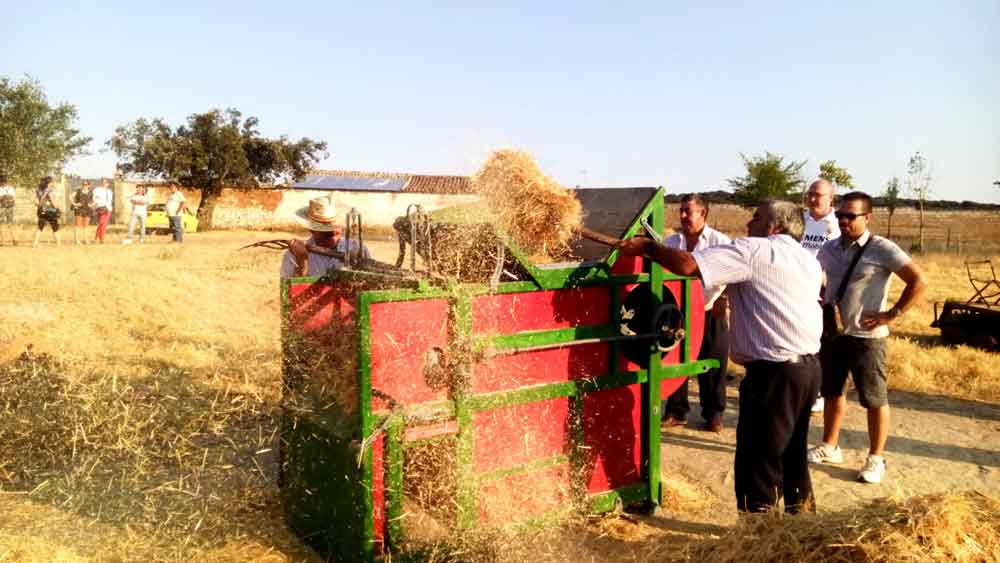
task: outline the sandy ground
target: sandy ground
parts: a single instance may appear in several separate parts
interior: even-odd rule
[[[857,474],[867,455],[868,440],[865,410],[857,403],[856,392],[848,392],[848,407],[841,433],[841,445],[845,454],[845,463],[838,465],[811,465],[811,474],[819,511],[837,511],[860,505],[869,500],[899,493],[910,495],[974,489],[997,497],[1000,493],[1000,405],[891,390],[889,395],[892,419],[886,455],[888,472],[879,486],[857,482]],[[685,516],[722,525],[731,524],[736,517],[733,483],[733,458],[735,447],[739,377],[730,382],[727,392],[729,406],[724,417],[725,428],[718,434],[705,431],[698,413],[697,384],[690,385],[692,412],[685,427],[676,427],[664,433],[662,440],[663,474],[679,473],[706,486],[716,495],[718,502],[704,514]],[[820,443],[822,435],[822,417],[814,414],[810,431],[810,444]],[[670,516],[670,507],[664,507],[665,516]]]

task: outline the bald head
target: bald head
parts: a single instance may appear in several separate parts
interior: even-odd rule
[[[813,182],[809,187],[806,193],[806,205],[813,219],[819,219],[829,214],[832,210],[833,197],[834,189],[832,184],[828,179],[820,178]]]

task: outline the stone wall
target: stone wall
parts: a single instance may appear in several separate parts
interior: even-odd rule
[[[419,204],[427,211],[454,205],[478,201],[478,195],[448,195],[413,193],[360,192],[274,188],[224,189],[214,209],[213,222],[216,228],[229,229],[262,229],[279,228],[296,225],[295,211],[308,205],[309,199],[329,195],[344,212],[352,208],[358,209],[365,227],[390,227],[398,216],[405,215],[407,207],[412,204]],[[164,203],[170,189],[161,185],[151,185],[149,191],[152,203]],[[116,182],[116,199],[122,194],[120,201],[125,202],[137,185],[132,182]],[[183,190],[191,210],[195,212],[200,202],[200,192],[196,190]],[[126,204],[118,207],[124,215],[122,221],[127,221],[129,210]]]

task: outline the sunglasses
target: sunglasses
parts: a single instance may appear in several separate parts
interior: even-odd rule
[[[859,217],[868,215],[868,213],[856,214],[857,213],[836,211],[834,214],[837,219],[846,219],[849,221],[853,221]]]

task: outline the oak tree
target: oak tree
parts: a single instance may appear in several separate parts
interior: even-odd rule
[[[34,187],[42,177],[59,172],[68,160],[83,153],[91,139],[81,135],[76,127],[77,113],[76,107],[68,103],[50,104],[40,83],[28,77],[16,83],[5,77],[0,77],[0,174],[5,174],[11,184]]]
[[[123,173],[158,179],[185,187],[200,190],[201,198],[197,213],[200,225],[210,229],[214,207],[223,189],[233,187],[250,188],[273,184],[280,180],[296,180],[301,178],[322,158],[326,157],[326,143],[306,138],[293,141],[284,136],[272,139],[262,137],[257,130],[257,117],[242,118],[241,112],[230,108],[223,112],[217,109],[189,116],[186,123],[173,128],[163,119],[140,119],[117,128],[114,135],[106,144],[119,156],[119,167]]]

